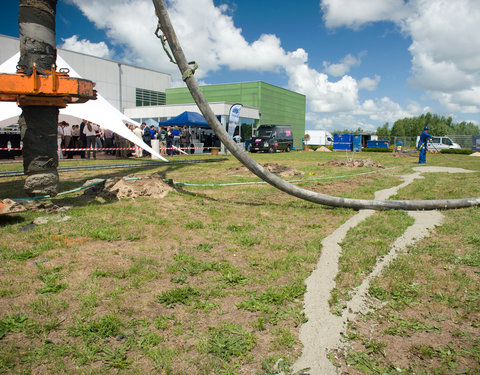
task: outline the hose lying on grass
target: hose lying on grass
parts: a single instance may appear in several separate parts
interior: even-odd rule
[[[166,39],[173,55],[170,59],[177,64],[184,80],[192,96],[203,115],[216,135],[231,153],[246,167],[253,173],[268,183],[282,191],[304,200],[329,206],[357,209],[364,209],[385,210],[389,209],[406,210],[425,210],[462,208],[474,206],[480,206],[480,198],[469,198],[445,200],[365,200],[335,197],[310,191],[296,186],[283,180],[267,170],[250,158],[245,151],[241,150],[220,124],[201,92],[194,76],[196,66],[194,62],[188,63],[181,48],[168,14],[164,0],[153,0],[159,23],[156,33],[163,42],[165,51],[169,54],[165,44]],[[164,35],[158,35],[160,29]],[[194,65],[193,69],[189,65]]]

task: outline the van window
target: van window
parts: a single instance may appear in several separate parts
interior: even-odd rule
[[[453,143],[450,138],[442,138],[442,143],[446,145],[453,145]]]
[[[441,139],[438,137],[432,137],[430,141],[432,143],[438,144],[441,143]]]
[[[272,133],[272,129],[270,128],[260,127],[258,130],[258,137],[271,137]]]

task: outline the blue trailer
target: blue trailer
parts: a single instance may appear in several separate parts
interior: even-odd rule
[[[334,134],[333,145],[333,150],[336,151],[352,151],[353,147],[353,136],[350,134]]]
[[[378,148],[383,148],[387,149],[389,146],[389,141],[380,141],[370,140],[368,141],[367,142],[367,148],[373,148],[371,149]]]

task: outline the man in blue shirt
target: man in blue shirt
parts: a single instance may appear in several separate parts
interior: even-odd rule
[[[425,126],[423,131],[420,136],[419,145],[418,143],[419,151],[419,164],[425,164],[426,162],[427,145],[428,141],[428,140],[433,137],[429,134],[428,135],[429,127]]]

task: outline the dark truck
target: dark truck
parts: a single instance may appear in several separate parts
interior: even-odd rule
[[[251,138],[250,147],[250,152],[254,153],[258,151],[271,152],[275,152],[278,150],[287,152],[291,151],[293,144],[293,132],[291,126],[285,125],[261,125],[256,131],[257,135]]]

